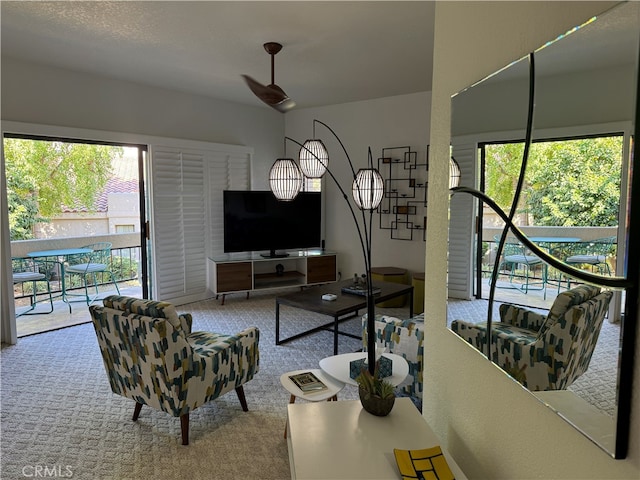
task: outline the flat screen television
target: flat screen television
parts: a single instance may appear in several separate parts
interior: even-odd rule
[[[225,190],[223,194],[224,226],[224,251],[228,253],[235,252],[269,251],[262,256],[274,257],[286,255],[275,251],[298,249],[317,248],[322,245],[321,222],[321,192],[300,192],[293,201],[278,201],[271,191],[243,191]]]

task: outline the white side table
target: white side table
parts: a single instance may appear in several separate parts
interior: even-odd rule
[[[456,480],[463,480],[467,478],[409,398],[397,398],[390,414],[384,417],[377,417],[363,410],[361,403],[357,400],[333,402],[297,404],[288,406],[288,420],[289,432],[288,445],[291,475],[293,480],[360,479],[401,479],[394,456],[394,449],[424,449],[439,445]]]
[[[319,369],[304,369],[283,373],[280,378],[281,385],[291,394],[289,404],[294,404],[297,397],[311,402],[330,401],[337,401],[337,395],[344,387],[344,383],[337,380]],[[327,386],[328,388],[319,392],[304,392],[293,383],[289,376],[306,372],[311,372]],[[285,424],[284,438],[287,438],[287,429]]]
[[[346,384],[357,385],[356,381],[350,377],[350,362],[354,360],[362,359],[367,356],[367,352],[356,352],[331,356],[320,360],[319,364],[322,370],[338,381]],[[389,353],[384,353],[383,356],[392,360],[392,375],[383,379],[395,386],[397,386],[403,383],[409,374],[409,367],[407,361],[401,356]]]

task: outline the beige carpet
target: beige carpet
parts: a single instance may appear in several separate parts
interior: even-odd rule
[[[227,297],[224,307],[213,301],[193,303],[179,308],[194,314],[194,329],[233,333],[251,324],[260,327],[260,372],[244,388],[250,412],[243,412],[234,391],[197,409],[190,415],[190,446],[181,446],[179,419],[143,406],[138,422],[131,422],[134,402],[111,393],[91,323],[23,338],[15,346],[3,347],[0,355],[1,375],[1,442],[2,468],[0,478],[11,479],[45,474],[85,479],[290,479],[286,440],[283,436],[289,394],[280,386],[279,376],[286,371],[304,368],[317,368],[319,359],[332,354],[333,336],[328,332],[321,332],[275,347],[275,304],[273,295],[256,295],[246,301],[243,295]],[[328,321],[326,317],[282,306],[281,313],[282,336],[287,336]],[[360,349],[360,341],[342,336],[340,340],[340,354]],[[340,327],[359,334],[360,319],[347,321]],[[340,395],[341,399],[357,398],[356,388],[347,386]],[[380,309],[381,313],[408,316],[408,309]]]
[[[131,421],[134,402],[111,393],[92,326],[87,324],[22,338],[16,346],[3,347],[0,353],[0,429],[1,479],[9,479],[48,474],[83,479],[285,479],[290,477],[286,442],[283,436],[289,394],[280,385],[279,376],[289,370],[317,367],[319,359],[332,354],[333,336],[328,332],[321,332],[275,347],[275,304],[273,295],[264,294],[245,299],[243,295],[228,296],[224,307],[213,301],[193,303],[179,308],[194,314],[194,329],[234,333],[248,325],[260,327],[260,372],[244,387],[250,412],[243,412],[233,392],[194,411],[190,418],[190,446],[181,446],[179,419],[145,407],[136,423]],[[615,408],[615,361],[609,361],[618,329],[615,325],[606,324],[589,371],[572,387],[602,410],[610,412]],[[281,315],[282,336],[287,336],[328,321],[326,317],[282,306]],[[458,318],[473,318],[474,312],[464,310],[473,302],[464,302],[456,308],[450,305],[450,314]],[[360,340],[340,336],[340,353],[360,349]],[[360,330],[360,319],[344,322],[341,328],[357,334]],[[407,318],[406,309],[377,309],[381,313]],[[341,399],[357,399],[356,388],[347,386],[340,395]]]

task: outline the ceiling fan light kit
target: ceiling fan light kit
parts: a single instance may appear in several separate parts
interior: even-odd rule
[[[282,113],[285,113],[296,105],[294,101],[284,92],[282,88],[275,84],[275,55],[282,49],[282,45],[276,42],[268,42],[263,45],[265,50],[271,57],[271,82],[268,86],[263,85],[247,75],[242,75],[250,89],[260,100]]]

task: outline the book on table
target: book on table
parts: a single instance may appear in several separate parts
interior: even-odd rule
[[[455,480],[455,479],[439,445],[431,448],[410,450],[394,449],[394,454],[396,461],[402,480],[422,480],[426,479]]]
[[[305,393],[309,393],[318,392],[325,390],[328,388],[313,372],[305,372],[289,376],[292,382]]]

